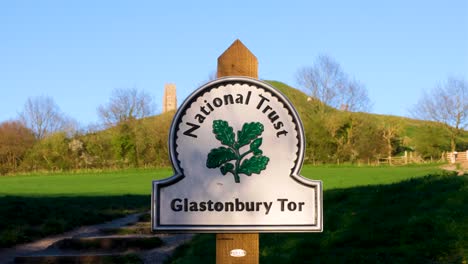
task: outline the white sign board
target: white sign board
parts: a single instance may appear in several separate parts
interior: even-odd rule
[[[152,209],[152,226],[154,231],[160,232],[321,232],[323,227],[322,212],[322,182],[308,179],[299,175],[304,155],[304,137],[303,126],[295,109],[286,97],[269,84],[254,79],[241,77],[228,77],[216,80],[203,86],[190,95],[181,106],[175,116],[171,128],[169,142],[170,157],[176,174],[168,179],[153,182]]]

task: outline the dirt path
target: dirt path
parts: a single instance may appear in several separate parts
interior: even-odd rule
[[[164,246],[148,251],[147,251],[140,255],[144,262],[150,264],[163,264],[164,260],[171,256],[175,249],[179,246],[190,241],[194,234],[176,234],[174,235],[161,235],[160,238],[164,241]]]
[[[464,162],[464,163],[450,164],[442,165],[440,168],[444,170],[451,171],[456,171],[459,176],[461,176],[467,173],[468,173],[468,162]],[[458,164],[458,166],[456,165]]]
[[[85,237],[90,237],[99,235],[101,229],[119,228],[137,222],[141,214],[134,214],[101,224],[81,227],[65,233],[44,238],[37,241],[19,245],[11,248],[0,250],[0,263],[13,263],[16,256],[29,256],[41,251],[47,252],[47,248],[54,244],[57,241],[68,238]],[[164,246],[159,248],[143,252],[140,255],[145,263],[162,263],[163,259],[164,259],[171,255],[174,250],[180,245],[188,241],[193,237],[189,234],[183,235],[164,235],[163,233],[160,237],[164,242]]]

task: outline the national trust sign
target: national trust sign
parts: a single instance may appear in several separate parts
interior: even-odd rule
[[[299,175],[304,155],[304,133],[302,123],[296,111],[288,99],[271,85],[254,79],[242,77],[226,77],[207,83],[190,95],[180,107],[173,120],[169,137],[169,149],[175,175],[167,179],[153,182],[152,209],[152,229],[157,232],[231,232],[235,233],[256,232],[321,232],[323,227],[322,210],[322,182],[305,178]]]

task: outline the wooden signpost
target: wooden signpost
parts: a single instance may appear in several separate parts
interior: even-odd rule
[[[259,263],[259,233],[241,234],[232,233],[228,234],[224,233],[218,233],[216,236],[216,263],[224,264],[233,263],[250,263],[255,264]],[[258,79],[258,62],[256,57],[242,44],[240,40],[236,40],[218,59],[217,76],[218,78],[230,76],[246,76]],[[242,249],[249,253],[242,257],[235,257],[231,256],[230,252],[236,249]]]
[[[302,123],[296,111],[290,102],[283,94],[267,83],[258,80],[258,63],[256,57],[237,39],[218,59],[217,79],[206,84],[194,91],[183,103],[173,119],[169,139],[169,152],[175,175],[165,180],[153,181],[152,204],[152,231],[163,233],[216,233],[216,263],[259,263],[259,232],[321,232],[323,227],[322,210],[322,181],[311,180],[300,176],[305,147],[305,138]]]

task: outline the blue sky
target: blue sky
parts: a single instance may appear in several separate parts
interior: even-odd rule
[[[144,90],[153,96],[159,113],[162,107],[163,86],[167,82],[176,83],[179,103],[195,89],[206,81],[215,70],[217,57],[236,39],[240,39],[259,59],[259,75],[261,79],[281,81],[296,87],[295,74],[300,67],[312,65],[318,54],[327,54],[340,63],[346,73],[360,81],[367,87],[373,105],[372,112],[404,116],[418,100],[423,92],[452,76],[468,79],[468,1],[222,1],[0,1],[0,122],[17,118],[28,97],[44,95],[52,97],[63,112],[85,125],[98,122],[96,107],[106,103],[114,88],[135,88]]]

